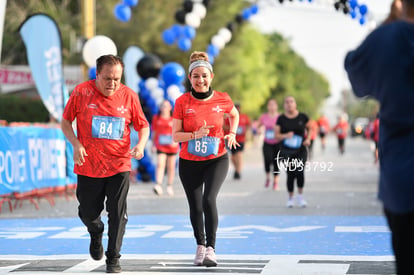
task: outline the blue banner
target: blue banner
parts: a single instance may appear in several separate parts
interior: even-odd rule
[[[22,24],[19,29],[20,34],[26,46],[28,61],[36,86],[42,100],[52,117],[61,122],[64,106],[68,98],[68,92],[64,81],[62,59],[61,42],[61,38],[59,30],[54,20],[47,15],[43,14],[35,14],[26,19]]]
[[[5,194],[13,192],[25,192],[44,187],[62,186],[66,185],[66,161],[65,150],[66,146],[64,136],[60,128],[46,128],[45,127],[0,127],[0,194]]]

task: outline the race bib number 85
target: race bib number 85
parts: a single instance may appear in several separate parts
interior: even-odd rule
[[[105,116],[94,116],[92,120],[92,137],[97,138],[105,139],[120,140],[123,138],[125,122],[125,118]]]
[[[218,154],[220,139],[215,137],[205,137],[201,138],[188,141],[188,151],[189,153],[197,156],[206,157],[213,154],[216,155]]]

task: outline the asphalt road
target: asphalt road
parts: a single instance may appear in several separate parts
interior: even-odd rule
[[[216,268],[200,268],[192,266],[194,243],[188,217],[188,207],[178,176],[174,183],[175,196],[156,196],[152,190],[153,183],[131,183],[128,201],[129,220],[124,241],[121,264],[125,273],[134,274],[197,274],[202,273],[253,274],[394,274],[394,264],[389,242],[389,234],[383,216],[381,204],[377,199],[378,166],[375,162],[371,142],[360,138],[348,138],[344,155],[339,153],[335,137],[329,136],[325,151],[321,149],[320,140],[315,141],[313,156],[306,165],[304,194],[309,206],[305,208],[295,207],[287,209],[286,174],[282,171],[280,175],[279,190],[275,191],[264,187],[265,178],[260,141],[248,144],[244,153],[244,167],[240,180],[234,180],[232,165],[218,198],[220,220],[216,250],[220,265]],[[77,202],[75,198],[56,197],[53,207],[46,199],[40,199],[38,211],[28,200],[10,213],[5,203],[0,216],[0,269],[0,274],[41,274],[47,273],[86,274],[104,271],[104,262],[91,260],[88,254],[88,235],[77,216]]]

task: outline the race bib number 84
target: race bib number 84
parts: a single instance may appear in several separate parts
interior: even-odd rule
[[[206,157],[213,154],[213,155],[217,155],[219,147],[220,139],[215,137],[204,137],[202,138],[196,139],[188,141],[188,151],[189,153],[197,156]]]
[[[125,122],[125,118],[105,116],[94,116],[92,120],[92,137],[97,138],[105,139],[120,140],[123,138]]]

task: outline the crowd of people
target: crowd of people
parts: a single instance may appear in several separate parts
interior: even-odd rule
[[[90,234],[89,253],[94,260],[99,260],[106,256],[106,272],[111,273],[121,272],[120,260],[122,243],[128,218],[126,201],[131,177],[131,158],[143,159],[147,142],[152,141],[152,153],[156,155],[156,164],[154,193],[159,196],[164,194],[163,182],[166,174],[166,193],[173,197],[176,169],[185,193],[189,209],[189,219],[192,227],[196,245],[194,265],[217,266],[215,250],[219,217],[216,200],[232,164],[234,172],[232,180],[237,181],[242,178],[244,150],[256,136],[261,136],[264,177],[264,187],[278,191],[280,173],[286,173],[287,207],[307,207],[307,202],[304,197],[305,175],[305,163],[313,156],[313,142],[319,135],[323,151],[326,146],[326,136],[334,132],[338,139],[338,149],[342,155],[345,151],[345,141],[349,128],[346,116],[339,116],[337,124],[331,125],[325,116],[315,119],[300,111],[293,96],[286,96],[283,101],[283,111],[279,112],[277,100],[271,97],[266,104],[266,111],[255,121],[243,112],[241,103],[235,103],[227,93],[214,90],[212,86],[214,76],[213,67],[206,52],[196,52],[191,53],[188,71],[188,76],[191,86],[188,92],[177,98],[174,107],[168,99],[160,104],[159,113],[153,116],[150,124],[144,114],[137,94],[121,82],[124,66],[120,57],[105,54],[97,59],[96,79],[87,81],[75,87],[64,110],[61,126],[63,133],[74,148],[74,171],[77,175],[77,186],[76,195],[79,203],[78,214]],[[108,242],[105,254],[102,242],[105,225],[101,219],[101,213],[105,207],[108,214]],[[130,131],[132,126],[138,133],[137,144],[131,144]],[[374,124],[373,129],[379,129],[378,125]],[[373,134],[372,138],[378,138],[378,134]]]

